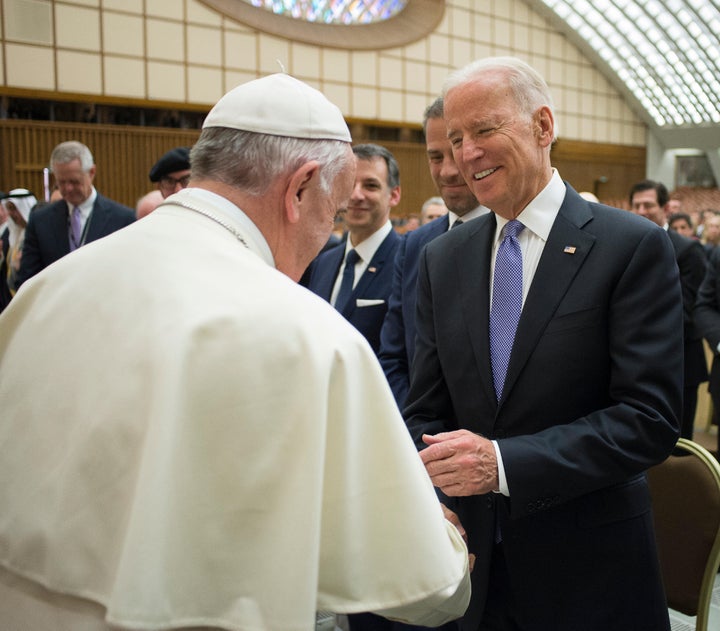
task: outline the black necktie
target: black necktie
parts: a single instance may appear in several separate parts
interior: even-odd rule
[[[361,259],[355,250],[351,249],[347,253],[345,261],[345,266],[339,291],[335,301],[335,307],[339,312],[343,311],[352,293],[354,283],[355,269],[356,263]]]
[[[463,224],[463,220],[460,218],[458,218],[453,224],[451,227],[451,229]]]

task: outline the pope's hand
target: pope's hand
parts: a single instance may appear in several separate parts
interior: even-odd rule
[[[468,545],[468,541],[467,534],[456,513],[447,508],[444,504],[441,503],[442,510],[446,519],[455,526],[459,533],[462,537],[466,545]],[[472,572],[476,556],[471,553],[468,554],[469,560],[469,571]]]

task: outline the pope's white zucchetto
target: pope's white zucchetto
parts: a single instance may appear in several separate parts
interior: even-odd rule
[[[322,93],[299,80],[283,73],[276,73],[238,86],[224,95],[210,111],[203,124],[203,128],[214,127],[224,127],[265,134],[306,139],[321,139],[351,142],[351,135],[340,109],[328,100]]]

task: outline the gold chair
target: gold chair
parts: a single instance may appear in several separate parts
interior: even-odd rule
[[[680,438],[674,455],[647,472],[652,498],[658,551],[668,606],[688,616],[697,616],[696,631],[707,631],[712,592],[720,561],[720,463],[703,447],[692,441]]]

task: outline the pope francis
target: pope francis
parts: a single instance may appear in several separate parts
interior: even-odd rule
[[[189,187],[172,196],[147,218],[66,256],[23,285],[0,318],[0,612],[2,631],[143,629],[311,630],[317,609],[343,613],[371,611],[416,625],[435,626],[462,615],[469,600],[468,554],[459,532],[445,517],[369,345],[330,305],[294,283],[330,235],[335,214],[349,198],[355,175],[349,132],[341,112],[316,90],[282,73],[246,83],[227,93],[210,112],[191,155],[192,176]]]

